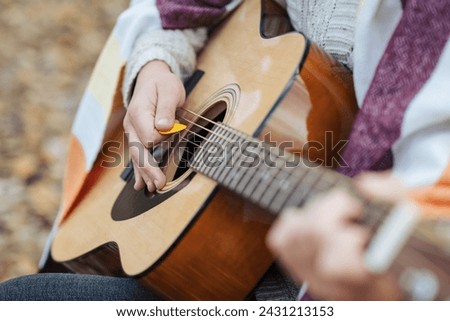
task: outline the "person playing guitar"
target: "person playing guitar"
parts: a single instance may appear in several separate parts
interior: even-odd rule
[[[291,28],[304,34],[353,73],[354,86],[359,109],[338,172],[353,178],[353,189],[366,198],[394,202],[413,199],[423,215],[448,219],[450,212],[450,97],[446,90],[449,86],[450,48],[450,14],[445,0],[405,0],[389,1],[329,0],[301,1],[287,0],[276,2],[287,10]],[[183,83],[195,72],[197,56],[208,43],[208,32],[238,7],[258,0],[218,0],[214,1],[174,0],[134,0],[124,20],[157,14],[157,19],[146,19],[149,29],[142,28],[129,46],[122,92],[127,111],[122,125],[131,146],[143,148],[129,148],[134,171],[134,189],[152,193],[165,187],[166,177],[149,153],[140,154],[138,150],[149,149],[168,137],[163,133],[173,128],[177,112],[187,100]],[[387,300],[435,298],[414,291],[406,294],[393,279],[390,271],[369,269],[366,248],[371,232],[359,223],[365,204],[345,190],[337,189],[316,197],[301,208],[286,208],[268,232],[267,244],[294,281],[277,268],[271,268],[258,284],[249,299],[260,300],[293,300],[299,298],[298,283],[308,284],[307,293],[314,298],[332,300]],[[77,279],[96,288],[78,296],[87,300],[98,298],[95,294],[106,293],[113,299],[123,281],[131,299],[136,299],[136,288],[129,285],[130,279],[116,278],[114,289],[102,278],[78,276],[67,276],[67,287]],[[60,280],[56,291],[52,292],[55,297],[65,297],[64,277],[50,275],[12,282],[16,288],[28,288],[28,284],[42,278]],[[0,297],[9,290],[12,283],[0,285]],[[266,61],[260,61],[263,68],[271,65]],[[148,292],[143,298],[154,299]],[[302,290],[300,298],[307,298]],[[232,48],[237,51],[247,48]],[[23,292],[17,296],[23,298]]]
[[[378,0],[370,2],[358,1],[293,1],[287,0],[286,5],[293,27],[304,33],[353,71],[357,98],[361,109],[357,118],[344,157],[350,166],[339,170],[352,177],[364,171],[393,170],[392,176],[387,174],[366,174],[356,179],[356,184],[364,194],[395,201],[405,198],[401,181],[410,189],[422,189],[416,195],[428,212],[441,213],[448,216],[450,212],[449,160],[450,154],[450,115],[449,110],[450,96],[444,92],[441,83],[450,80],[443,70],[450,65],[449,44],[450,26],[448,12],[439,11],[445,1],[422,2],[413,0],[392,2]],[[308,281],[313,296],[326,299],[399,299],[403,296],[395,287],[390,275],[376,276],[365,269],[362,255],[369,233],[356,224],[361,205],[344,191],[334,191],[302,209],[287,210],[287,214],[302,213],[307,215],[282,215],[269,234],[268,245],[281,260],[297,281]],[[206,40],[205,28],[180,31],[149,32],[139,38],[128,66],[125,86],[128,108],[123,125],[131,142],[148,146],[164,139],[158,132],[170,129],[174,125],[176,109],[184,104],[185,96],[182,80],[195,69],[195,52],[199,51]],[[198,5],[186,0],[179,7],[169,1],[159,4],[162,23],[174,28],[213,26],[236,1],[219,1],[213,5]],[[159,168],[154,166],[137,166],[138,155],[130,150],[135,166],[136,190],[146,188],[150,191],[164,187],[165,177]],[[435,13],[440,12],[432,27],[424,23],[423,16]],[[411,63],[411,59],[423,59],[417,57],[430,57],[428,64]],[[178,11],[193,19],[180,22],[175,19]],[[406,41],[403,47],[396,44],[397,38]],[[435,148],[433,153],[427,152],[431,141]]]

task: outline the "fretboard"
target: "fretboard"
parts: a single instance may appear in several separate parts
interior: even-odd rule
[[[351,190],[351,180],[344,176],[334,171],[309,162],[302,158],[288,153],[275,146],[270,145],[223,124],[219,124],[213,128],[207,138],[203,141],[201,146],[196,152],[190,167],[203,174],[242,197],[249,200],[272,213],[277,214],[287,207],[298,207],[304,204],[308,199],[337,186]],[[365,200],[365,211],[363,221],[366,225],[375,226],[387,213],[388,208]]]

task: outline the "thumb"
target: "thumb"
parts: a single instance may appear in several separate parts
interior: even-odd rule
[[[180,80],[174,75],[169,75],[166,82],[163,84],[158,84],[158,96],[156,112],[155,119],[155,127],[159,130],[165,131],[169,130],[173,127],[175,120],[175,115],[177,107],[179,107],[183,105],[185,99],[185,95],[184,88]]]

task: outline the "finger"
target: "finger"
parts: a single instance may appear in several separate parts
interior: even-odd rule
[[[156,190],[155,186],[151,178],[149,179],[147,179],[145,185],[146,183],[147,189],[148,191],[152,193]]]
[[[311,272],[308,276],[308,280],[310,292],[314,296],[318,298],[329,299],[349,299],[360,294],[360,288],[365,288],[373,277],[366,269],[363,260],[364,245],[369,237],[369,234],[367,230],[356,225],[349,225],[342,227],[335,226],[334,233],[324,239],[319,250],[317,251],[316,260]]]
[[[145,152],[145,146],[140,142],[138,137],[130,121],[128,112],[125,117],[123,125],[128,142],[128,149],[133,166],[133,170],[135,179],[134,189],[138,191],[144,188],[147,184],[146,182],[150,179],[147,174],[141,170],[144,165],[144,160],[143,156]]]
[[[153,179],[149,173],[143,170],[143,167],[139,167],[135,162],[133,159],[134,168],[135,176],[139,176],[140,180],[138,184],[138,182],[136,182],[135,187],[136,190],[139,190],[145,187],[146,187],[149,192],[154,192],[155,190],[155,186],[153,180]]]
[[[301,210],[297,208],[286,208],[279,217],[274,223],[271,227],[266,237],[266,242],[268,246],[274,253],[278,254],[285,244],[290,242],[289,239],[298,232],[297,225],[301,225],[304,218],[300,217]]]
[[[355,178],[354,182],[357,188],[361,193],[365,197],[376,200],[388,202],[393,202],[398,201],[406,197],[407,191],[406,187],[402,183],[399,179],[394,176],[390,171],[380,173],[364,173],[360,175]]]
[[[330,222],[355,220],[360,217],[362,210],[362,206],[360,202],[348,192],[345,190],[340,188],[336,188],[309,201],[305,206],[305,212],[309,215],[314,216],[316,220],[320,221],[324,220]],[[326,228],[328,224],[322,223],[322,227]]]
[[[132,130],[129,134],[129,139],[130,143],[129,152],[133,162],[135,170],[139,171],[140,176],[145,182],[145,184],[150,192],[153,192],[156,188],[160,189],[164,187],[166,183],[166,178],[151,154],[143,145],[135,133]]]
[[[174,79],[169,85],[161,86],[157,86],[158,90],[157,105],[155,119],[155,126],[158,130],[163,131],[169,130],[173,127],[175,120],[175,114],[177,107],[181,107],[184,102],[184,95],[185,97],[184,89],[178,79]]]
[[[283,215],[274,223],[267,236],[266,241],[269,249],[277,256],[279,261],[287,270],[295,280],[300,282],[304,280],[311,272],[312,265],[316,249],[316,238],[314,234],[314,230],[309,221],[308,217],[300,214],[302,210],[294,209],[285,210]]]
[[[355,224],[339,228],[336,228],[333,236],[329,236],[322,244],[321,251],[318,253],[316,263],[316,272],[324,282],[339,282],[356,285],[361,285],[371,276],[365,266],[364,257],[364,250],[370,235],[368,230]]]
[[[139,170],[137,168],[133,168],[135,180],[134,189],[137,191],[142,190],[146,185],[144,180],[141,175]],[[134,165],[134,162],[133,163]]]
[[[151,177],[149,176],[147,172],[142,169],[145,167],[145,160],[144,156],[147,152],[145,147],[139,140],[139,139],[133,130],[128,133],[129,145],[129,151],[133,164],[133,169],[135,174],[136,180],[134,187],[137,191],[145,187],[151,192],[153,192],[154,188]]]
[[[129,127],[133,128],[142,144],[148,148],[158,143],[162,140],[163,136],[159,134],[155,127],[155,118],[157,98],[156,95],[156,90],[151,86],[145,90],[141,87],[140,89],[135,89],[132,99],[128,108],[127,114],[129,125]]]

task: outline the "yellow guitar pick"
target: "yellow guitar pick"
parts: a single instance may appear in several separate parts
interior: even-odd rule
[[[183,124],[179,123],[175,123],[173,127],[170,130],[166,131],[159,131],[160,134],[164,135],[168,135],[176,133],[181,131],[185,129],[186,129],[187,126]]]

